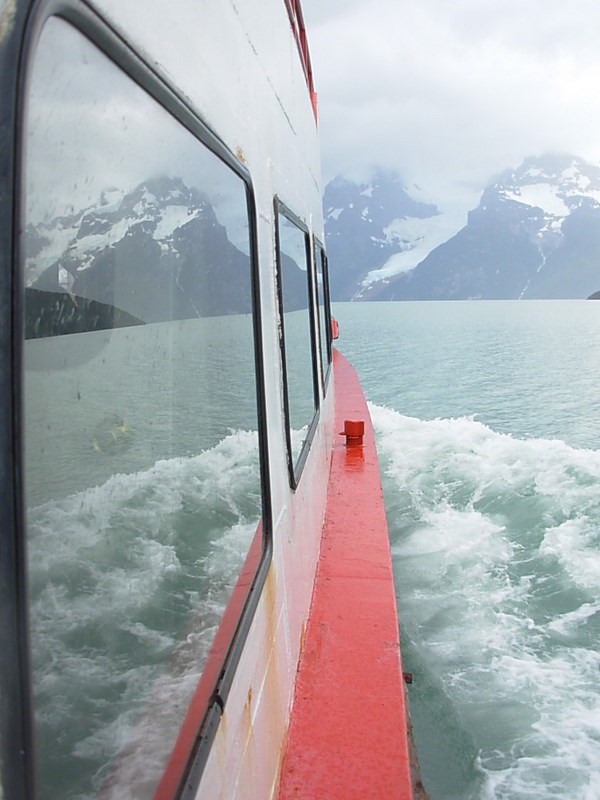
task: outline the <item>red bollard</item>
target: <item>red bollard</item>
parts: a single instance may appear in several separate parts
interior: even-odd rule
[[[352,446],[361,445],[363,444],[364,430],[364,421],[362,420],[355,421],[349,420],[344,420],[344,430],[340,435],[346,436],[346,446]]]

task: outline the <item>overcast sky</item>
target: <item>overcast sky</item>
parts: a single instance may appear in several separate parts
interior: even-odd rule
[[[518,165],[525,157],[546,152],[569,152],[598,163],[600,157],[600,0],[302,0],[319,103],[324,181],[339,173],[362,178],[376,165],[397,168],[408,187],[417,182],[427,199],[445,203],[454,198],[467,207],[476,205],[482,188],[499,172]]]

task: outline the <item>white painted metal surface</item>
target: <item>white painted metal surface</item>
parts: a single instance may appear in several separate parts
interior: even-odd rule
[[[310,602],[321,533],[333,430],[333,386],[321,404],[320,421],[297,492],[290,490],[287,472],[275,276],[274,197],[282,201],[324,242],[321,197],[318,133],[308,88],[284,0],[173,0],[167,8],[161,0],[145,0],[143,5],[115,0],[95,0],[94,5],[170,82],[181,88],[198,115],[250,170],[257,204],[259,251],[271,489],[273,512],[273,560],[198,793],[198,798],[270,798],[276,790],[298,662]]]

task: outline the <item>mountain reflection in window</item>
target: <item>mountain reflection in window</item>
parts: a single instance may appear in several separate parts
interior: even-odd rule
[[[28,145],[28,203],[25,235],[26,339],[156,322],[252,312],[252,301],[249,283],[249,244],[245,189],[242,181],[149,98],[107,63],[98,69],[110,82],[111,94],[103,94],[104,81],[97,86],[89,82],[89,70],[75,70],[69,61],[60,65],[61,72],[72,68],[68,83],[55,80],[52,86],[33,84]],[[51,164],[61,163],[62,173],[52,173]],[[65,25],[54,20],[49,24],[52,29]],[[40,53],[40,60],[52,55]]]
[[[249,219],[245,182],[69,24],[53,17],[45,24],[33,63],[26,116],[25,213],[22,242],[25,301],[25,422],[29,581],[39,790],[46,800],[70,797],[152,797],[173,745],[223,611],[247,553],[262,511],[257,426]]]
[[[25,235],[26,267],[26,337],[31,338],[179,319],[252,312],[252,300],[248,281],[242,279],[249,273],[249,257],[230,241],[226,227],[220,223],[215,209],[208,197],[196,188],[187,186],[182,178],[163,175],[142,182],[127,192],[112,191],[113,201],[109,206],[104,192],[95,206],[80,208],[75,213],[42,223],[28,223]],[[223,174],[238,202],[237,215],[246,210],[244,188],[223,166]]]

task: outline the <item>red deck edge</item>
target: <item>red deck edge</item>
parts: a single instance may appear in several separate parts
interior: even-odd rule
[[[336,439],[333,453],[322,542],[308,624],[297,677],[287,744],[282,764],[278,800],[314,800],[359,799],[409,800],[413,798],[398,624],[388,533],[373,431],[364,396],[353,368],[340,353],[334,350],[334,373],[336,400]],[[364,444],[347,447],[342,432],[345,419],[365,421]]]
[[[154,795],[154,800],[172,800],[197,738],[200,726],[212,695],[215,689],[219,675],[239,621],[251,585],[256,575],[262,552],[262,520],[260,520],[255,533],[242,570],[236,583],[218,628],[197,687],[189,706],[167,766]]]

